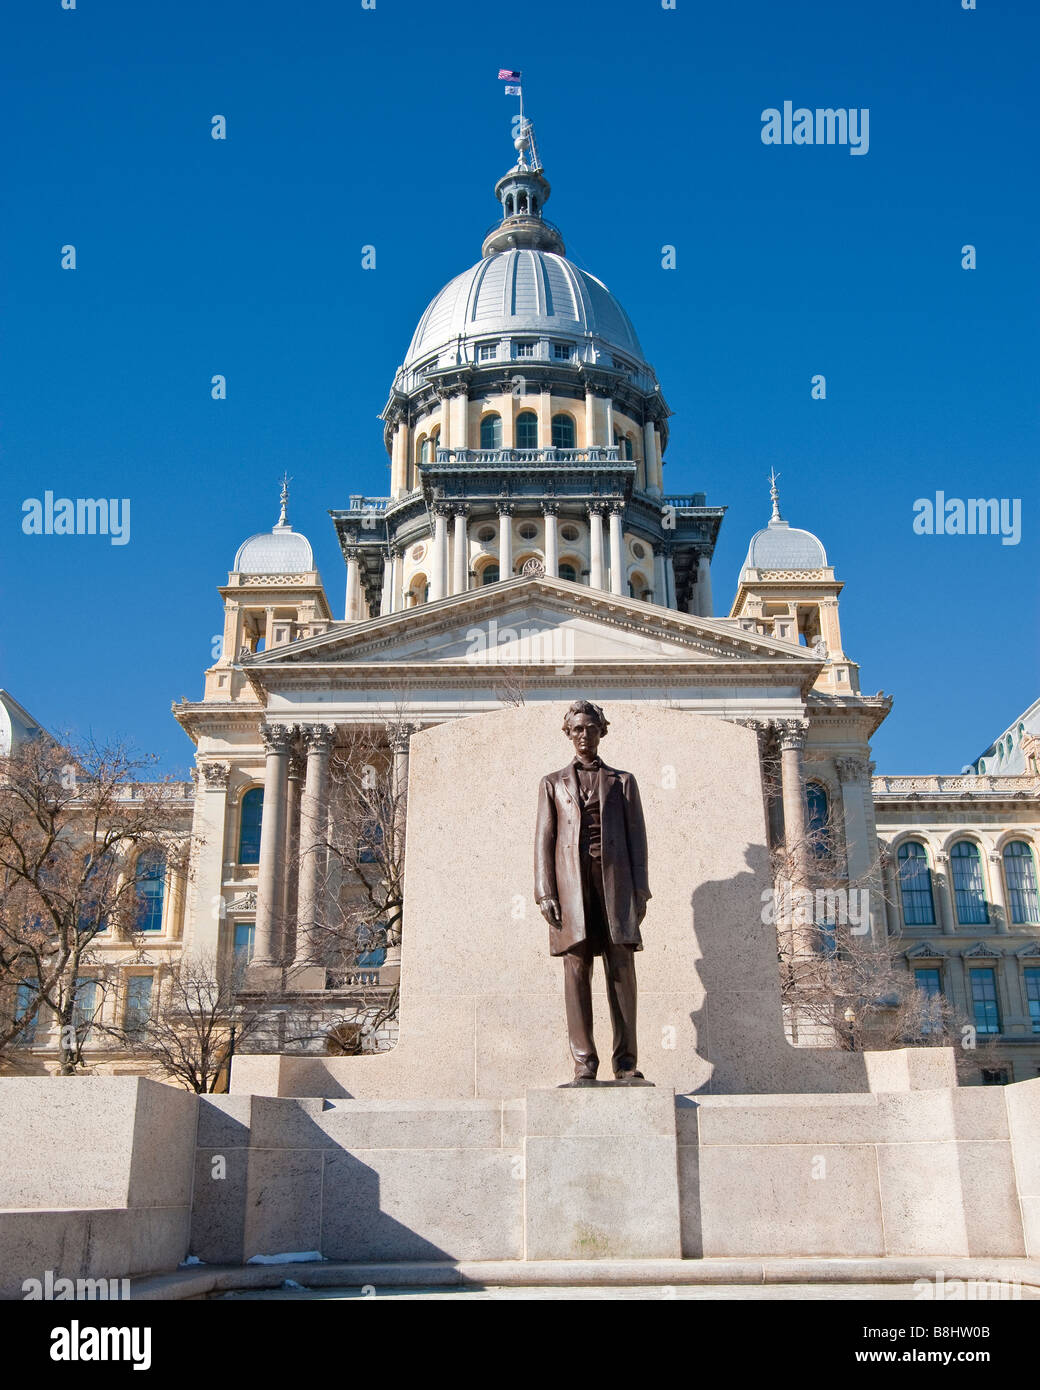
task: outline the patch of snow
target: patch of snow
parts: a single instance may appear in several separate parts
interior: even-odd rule
[[[255,1255],[245,1262],[248,1264],[270,1265],[321,1261],[325,1258],[319,1251],[307,1251],[305,1252],[292,1252],[267,1255]]]

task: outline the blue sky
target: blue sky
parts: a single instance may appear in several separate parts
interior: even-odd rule
[[[293,475],[291,520],[310,537],[335,612],[342,610],[343,566],[327,514],[353,491],[384,494],[389,480],[378,415],[419,315],[437,289],[473,262],[496,211],[492,185],[513,160],[499,66],[520,68],[553,196],[546,214],[563,229],[570,257],[605,281],[628,309],[674,413],[665,487],[729,506],[714,565],[716,612],[727,612],[750,534],[769,517],[767,472],[778,468],[785,517],[819,533],[842,581],[842,635],[868,692],[885,689],[897,703],[873,744],[879,771],[959,770],[1037,696],[1037,107],[1034,78],[1040,11],[1031,0],[861,3],[628,3],[421,4],[416,0],[315,0],[293,7],[267,0],[81,0],[68,12],[55,0],[6,5],[0,59],[5,157],[0,365],[0,681],[47,726],[128,738],[180,770],[192,749],[168,712],[171,699],[198,697],[221,616],[218,594],[239,542],[276,521],[279,474]],[[131,542],[21,534],[22,501],[45,493],[131,498]],[[789,100],[807,107],[870,108],[870,149],[763,145],[761,111]],[[1022,540],[913,534],[913,502],[935,494],[1022,499]],[[228,400],[210,399],[212,374],[227,375]],[[77,246],[77,270],[60,270],[59,247]],[[227,142],[209,138],[215,113],[228,118]],[[813,374],[826,374],[827,400],[810,399]],[[978,269],[961,269],[963,244],[977,246]],[[377,247],[377,270],[361,270],[362,245]],[[677,270],[661,269],[662,245],[677,247]]]

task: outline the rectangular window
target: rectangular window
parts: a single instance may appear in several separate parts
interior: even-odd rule
[[[1040,967],[1025,967],[1024,972],[1025,991],[1033,1034],[1040,1034]]]
[[[517,358],[534,357],[535,347],[534,342],[518,342],[515,346],[515,354]]]
[[[27,1015],[34,1002],[37,989],[31,982],[21,982],[18,987],[15,1004],[14,1021],[19,1021]],[[38,1013],[28,1021],[15,1039],[18,1046],[31,1046],[34,1041],[38,1019]]]
[[[83,1029],[87,1030],[85,1037],[90,1037],[89,1029],[95,1018],[98,1002],[97,980],[87,977],[81,977],[76,980],[76,993],[72,1021],[78,1033]]]
[[[496,360],[497,356],[497,344],[483,344],[478,347],[478,361]]]
[[[571,360],[572,354],[572,349],[569,344],[561,343],[553,343],[553,356],[555,360],[562,360],[567,361]]]
[[[1007,1085],[1010,1081],[1010,1075],[1007,1068],[982,1068],[982,1085]]]
[[[124,1024],[126,1031],[131,1034],[138,1034],[142,1032],[150,1019],[153,982],[153,975],[136,975],[129,977],[127,984]]]
[[[238,922],[234,924],[233,945],[235,967],[248,964],[252,959],[254,950],[255,924],[247,922]]]
[[[976,1029],[979,1034],[992,1035],[998,1034],[1001,1030],[997,996],[995,972],[993,968],[976,968],[970,970],[972,1010]]]
[[[941,1027],[941,1004],[942,994],[941,973],[938,968],[916,968],[914,972],[916,988],[925,996],[921,1031],[925,1033],[936,1031]]]

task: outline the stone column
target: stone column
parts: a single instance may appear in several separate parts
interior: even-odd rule
[[[299,878],[300,818],[303,784],[305,773],[305,762],[303,754],[295,746],[290,753],[288,769],[285,855],[285,888],[283,914],[284,926],[281,955],[282,963],[289,963],[291,959],[291,940],[296,922]]]
[[[609,519],[610,574],[610,591],[618,596],[625,593],[623,553],[622,548],[622,518],[625,507],[620,503],[611,504]]]
[[[852,756],[835,758],[835,764],[841,788],[847,874],[850,886],[868,894],[869,918],[872,938],[881,946],[885,940],[885,916],[882,903],[883,885],[878,858],[876,827],[870,814],[872,807],[871,764],[865,759]]]
[[[539,448],[550,448],[552,443],[551,419],[552,411],[552,403],[551,390],[544,386],[540,392],[538,402],[538,428]]]
[[[266,754],[264,790],[253,967],[270,968],[276,966],[284,892],[288,767],[292,736],[292,727],[265,724],[260,727]]]
[[[464,387],[457,387],[453,393],[451,403],[453,416],[452,427],[452,433],[453,447],[459,449],[469,448],[468,429],[468,390]]]
[[[185,947],[215,957],[222,946],[218,939],[224,916],[222,890],[227,832],[227,799],[231,762],[222,761],[200,761],[196,770],[192,838],[197,848],[189,892],[191,908],[185,939]],[[230,850],[231,858],[237,855],[237,847]]]
[[[546,574],[551,577],[558,577],[559,569],[558,524],[559,504],[552,502],[546,502],[543,506],[543,514],[545,533],[545,545],[544,549]]]
[[[948,853],[939,849],[934,855],[935,869],[933,876],[933,892],[937,912],[943,935],[951,936],[957,934],[958,926],[956,918],[955,901],[952,885],[952,874]]]
[[[391,495],[396,498],[404,495],[407,490],[407,475],[409,440],[408,425],[402,420],[398,420],[392,438],[391,463]]]
[[[324,971],[320,983],[300,979],[295,973],[319,966],[317,932],[324,923],[323,896],[327,851],[329,763],[335,731],[324,725],[307,725],[303,731],[306,749],[306,778],[301,805],[299,869],[299,902],[296,953],[293,964],[295,988],[323,988]]]
[[[652,495],[661,496],[662,490],[656,432],[653,421],[647,421],[643,426],[645,468],[647,483],[647,492]]]
[[[806,864],[805,844],[806,822],[806,804],[804,784],[803,758],[808,722],[802,719],[783,719],[775,722],[781,753],[781,774],[785,840],[796,886],[804,883]]]
[[[654,602],[661,606],[667,607],[667,586],[665,572],[664,554],[662,548],[654,548]]]
[[[382,581],[382,588],[380,604],[380,616],[384,616],[391,612],[392,598],[392,573],[391,558],[388,553],[384,558]]]
[[[701,554],[698,559],[697,566],[697,585],[696,589],[697,607],[700,616],[713,617],[713,602],[710,567],[710,561],[706,555]]]
[[[999,850],[990,850],[988,854],[990,865],[989,875],[991,887],[990,916],[998,934],[1009,935],[1011,927],[1008,906],[1004,889],[1002,856]]]
[[[589,508],[590,536],[590,587],[602,590],[604,586],[602,504],[592,504]]]
[[[403,553],[399,547],[395,546],[391,550],[391,567],[390,612],[398,612],[403,608],[402,581],[402,567]]]
[[[499,527],[499,577],[503,582],[513,577],[512,516],[513,507],[511,503],[503,503],[498,505]]]
[[[441,502],[434,505],[434,528],[429,581],[429,602],[436,601],[445,597],[447,566],[447,523],[448,507]]]
[[[585,393],[585,438],[586,448],[592,448],[596,442],[595,419],[596,396],[592,388],[587,385]]]
[[[612,448],[614,441],[613,401],[611,396],[607,395],[604,399],[605,428],[604,445]]]
[[[671,543],[664,545],[664,569],[667,597],[666,603],[668,607],[674,609],[678,608],[672,548]]]
[[[345,607],[345,620],[349,622],[357,622],[360,618],[360,547],[348,545],[344,551],[347,564],[347,577]]]
[[[457,446],[452,434],[451,425],[450,395],[446,392],[438,393],[440,405],[440,445],[445,448],[462,447],[461,441]]]
[[[274,644],[274,616],[275,610],[273,606],[268,606],[265,610],[265,651],[270,651]]]
[[[453,540],[454,552],[453,556],[454,568],[452,590],[454,594],[465,592],[467,588],[468,564],[467,527],[467,508],[458,506],[454,513],[454,536]]]

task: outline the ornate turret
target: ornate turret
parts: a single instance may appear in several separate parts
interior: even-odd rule
[[[486,236],[482,248],[483,258],[511,249],[530,248],[565,255],[565,246],[559,230],[543,218],[542,209],[551,192],[551,186],[543,176],[535,147],[533,124],[524,118],[514,145],[518,153],[518,163],[496,183],[495,194],[503,209],[502,222]]]

